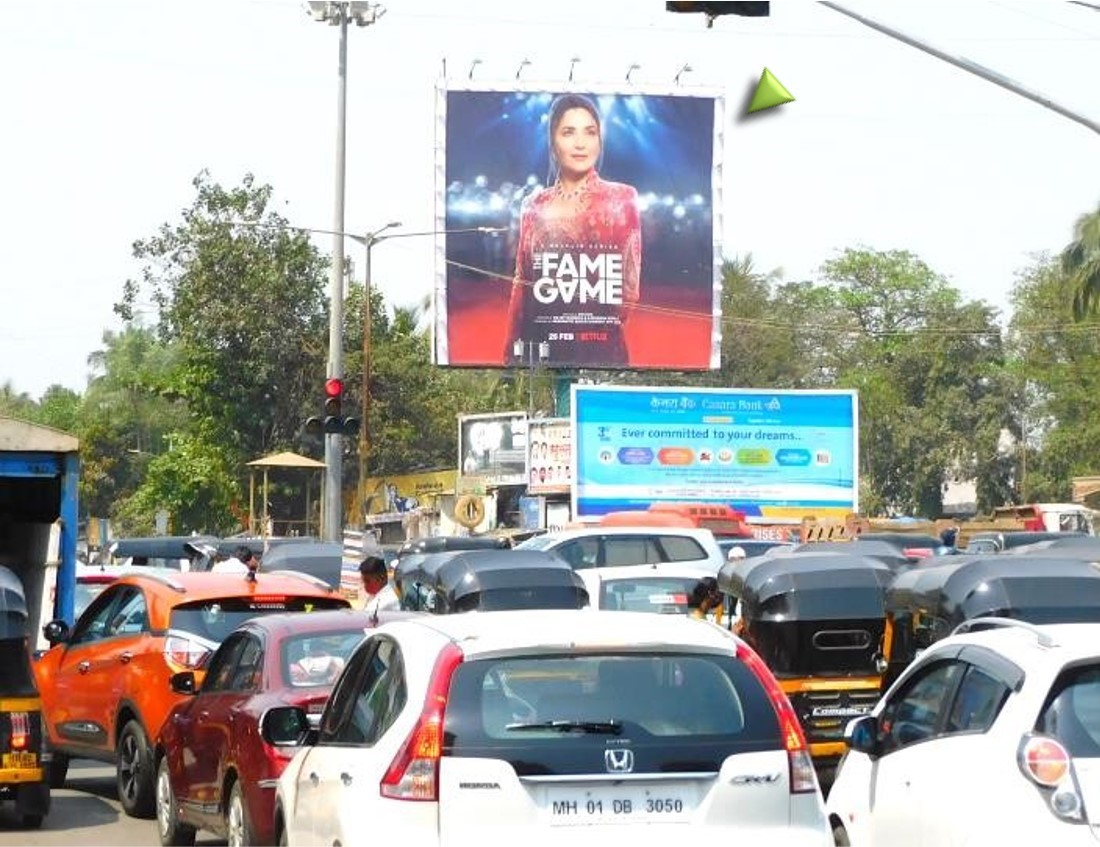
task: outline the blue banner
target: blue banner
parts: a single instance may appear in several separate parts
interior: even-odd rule
[[[754,518],[769,519],[836,516],[858,511],[858,402],[854,391],[764,391],[733,389],[692,389],[577,385],[573,387],[574,466],[576,470],[573,491],[574,514],[580,519],[596,517],[609,511],[644,508],[654,502],[724,502]]]

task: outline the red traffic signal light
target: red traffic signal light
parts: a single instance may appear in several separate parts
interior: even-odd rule
[[[333,377],[326,379],[324,387],[325,397],[323,405],[325,417],[324,424],[324,431],[330,433],[341,431],[339,417],[341,413],[343,386],[343,380]]]

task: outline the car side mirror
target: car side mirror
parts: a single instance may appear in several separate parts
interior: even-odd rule
[[[876,718],[871,715],[865,715],[852,720],[847,724],[844,735],[845,743],[849,749],[871,756],[876,756],[878,749],[878,726]]]
[[[70,634],[70,629],[68,623],[62,619],[54,619],[45,624],[42,629],[43,634],[48,643],[53,645],[67,641]]]
[[[298,746],[311,746],[317,742],[318,730],[312,726],[306,711],[298,707],[286,706],[277,706],[265,711],[260,720],[260,733],[263,740],[270,745],[277,747]]]
[[[197,686],[194,672],[190,671],[183,671],[172,674],[169,680],[169,684],[172,691],[179,694],[190,695],[197,693]]]

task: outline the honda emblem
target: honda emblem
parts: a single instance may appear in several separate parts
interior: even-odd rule
[[[634,765],[634,755],[632,750],[628,749],[608,749],[604,751],[605,765],[608,772],[615,773],[629,773],[633,771]]]

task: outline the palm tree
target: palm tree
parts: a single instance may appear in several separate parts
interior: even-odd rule
[[[1063,251],[1061,255],[1062,267],[1074,289],[1073,311],[1075,319],[1080,320],[1095,313],[1100,305],[1100,207],[1095,211],[1084,214],[1077,221],[1074,227],[1074,239]]]

